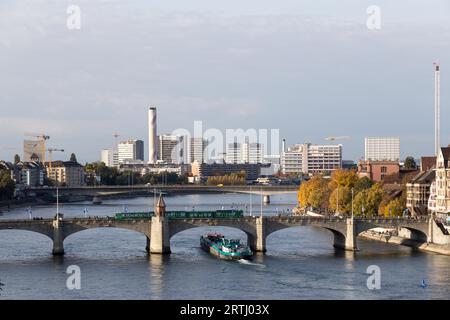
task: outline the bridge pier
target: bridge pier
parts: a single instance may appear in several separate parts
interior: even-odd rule
[[[146,249],[147,253],[150,253],[150,244],[151,246],[150,241],[150,239],[147,235],[146,240]]]
[[[52,254],[55,255],[63,255],[64,253],[64,249],[63,240],[64,242],[63,229],[62,221],[57,218],[53,221],[53,245]]]
[[[255,220],[255,228],[256,234],[254,235],[248,234],[247,243],[250,247],[252,251],[257,252],[266,252],[266,233],[265,226],[266,228],[265,219],[262,217],[257,217]]]
[[[353,219],[351,218],[350,218],[346,220],[346,233],[344,234],[340,233],[336,231],[333,231],[334,237],[334,247],[340,249],[352,251],[356,251],[357,250],[356,241],[356,237],[355,224]]]
[[[161,254],[171,253],[170,246],[170,235],[168,219],[166,219],[165,214],[165,204],[161,195],[156,206],[156,215],[152,217],[151,224],[150,252],[150,253]]]

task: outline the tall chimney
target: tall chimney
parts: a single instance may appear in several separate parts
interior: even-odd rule
[[[435,63],[435,155],[438,156],[440,147],[440,67],[438,63]]]
[[[156,111],[156,107],[149,107],[148,119],[149,123],[149,163],[152,164],[156,164],[157,160],[157,122]]]

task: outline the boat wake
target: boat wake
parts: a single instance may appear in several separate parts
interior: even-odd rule
[[[262,268],[267,267],[263,264],[257,263],[254,263],[248,260],[244,259],[238,259],[240,260],[236,260],[240,263],[246,265],[251,265],[253,266],[264,267]]]

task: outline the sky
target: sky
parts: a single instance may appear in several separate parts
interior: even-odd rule
[[[450,3],[446,0],[370,0],[279,0],[227,0],[127,0],[57,0],[1,0],[0,8],[0,159],[11,160],[16,152],[22,155],[24,132],[41,132],[49,135],[48,147],[64,148],[66,153],[53,156],[67,160],[73,151],[81,163],[100,160],[100,149],[113,147],[115,132],[120,135],[119,140],[144,139],[147,154],[147,111],[150,104],[158,107],[158,133],[170,133],[180,128],[193,131],[194,121],[202,120],[204,129],[278,129],[289,145],[306,142],[322,144],[326,136],[350,136],[343,141],[343,159],[359,160],[364,154],[364,136],[399,136],[401,140],[401,157],[434,154],[434,61],[441,63],[441,145],[450,144],[450,127],[446,125],[450,116]],[[80,7],[80,29],[67,29],[67,9],[71,4]],[[373,4],[380,8],[380,29],[369,29],[367,8]]]

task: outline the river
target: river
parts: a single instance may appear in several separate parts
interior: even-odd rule
[[[219,227],[202,227],[184,231],[174,236],[171,241],[172,255],[147,255],[145,250],[146,236],[133,231],[111,228],[86,230],[69,236],[65,241],[65,256],[55,257],[51,255],[52,241],[45,236],[27,231],[11,230],[0,230],[0,282],[4,284],[0,293],[0,299],[446,299],[450,298],[450,257],[417,251],[411,248],[358,239],[359,252],[345,252],[332,248],[332,233],[324,229],[309,227],[296,227],[278,231],[267,237],[267,254],[257,254],[251,262],[221,261],[200,249],[199,238],[203,233],[214,230],[246,241],[246,235],[238,229]],[[240,208],[250,215],[250,196],[239,194],[203,194],[165,197],[167,210]],[[61,212],[67,217],[83,217],[85,207],[89,216],[110,216],[126,207],[131,211],[149,210],[153,205],[154,197],[108,200],[97,206],[87,203],[61,204]],[[264,215],[288,212],[296,203],[296,195],[277,195],[271,197],[271,204],[262,206]],[[69,276],[66,271],[70,265],[79,266],[81,274],[81,289],[69,290],[65,284]],[[366,283],[370,275],[366,273],[368,266],[377,265],[381,272],[380,290],[369,290]],[[33,217],[52,217],[55,213],[55,206],[37,206],[32,208]],[[29,216],[25,208],[18,208],[4,214],[1,219],[25,218]],[[252,196],[252,214],[261,214],[260,196]],[[424,279],[426,286],[420,285]]]

